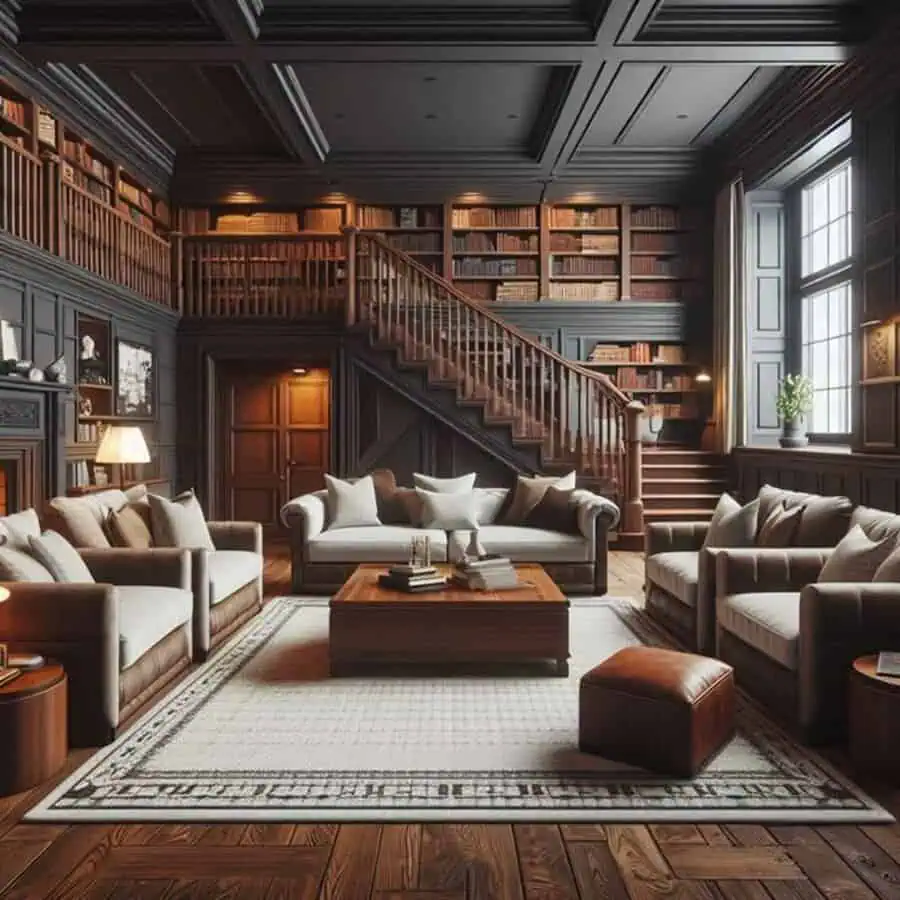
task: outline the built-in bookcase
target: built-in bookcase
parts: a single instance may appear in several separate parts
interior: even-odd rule
[[[549,208],[548,251],[549,266],[547,295],[550,299],[572,301],[617,301],[622,296],[621,281],[621,212],[619,206],[582,206],[559,205]]]
[[[362,232],[380,235],[391,247],[404,252],[415,258],[418,262],[437,274],[445,274],[444,208],[440,205],[423,206],[411,205],[384,206],[360,205],[356,209],[356,224]]]

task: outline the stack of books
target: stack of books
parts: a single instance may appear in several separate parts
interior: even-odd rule
[[[447,578],[439,573],[434,566],[414,566],[405,564],[391,567],[388,572],[379,575],[378,582],[380,586],[389,589],[412,593],[440,590],[447,586]]]
[[[456,584],[471,590],[479,590],[492,591],[517,588],[519,584],[517,573],[510,560],[500,556],[486,556],[479,559],[465,561],[458,564],[455,568],[453,579]]]

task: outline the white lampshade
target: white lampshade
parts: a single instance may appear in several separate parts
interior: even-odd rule
[[[0,604],[10,598],[10,592],[7,588],[0,586]]]
[[[95,462],[106,464],[131,464],[148,463],[150,459],[150,454],[140,426],[109,425],[104,433],[97,451]]]

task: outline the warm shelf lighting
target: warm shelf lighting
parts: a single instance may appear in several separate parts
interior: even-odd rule
[[[228,204],[257,204],[262,202],[259,197],[249,192],[243,191],[236,191],[229,194],[224,198],[224,202]]]
[[[308,374],[308,369],[303,367],[296,367],[292,369],[293,374],[300,376],[304,376],[304,375]]]
[[[484,194],[477,192],[467,192],[462,194],[457,198],[457,202],[462,203],[486,203],[487,199]]]
[[[711,376],[705,369],[701,369],[695,376],[695,381],[699,383],[708,383],[712,381]]]

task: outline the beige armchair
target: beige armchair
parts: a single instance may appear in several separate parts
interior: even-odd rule
[[[900,583],[814,583],[830,552],[815,550],[785,552],[777,549],[763,550],[721,550],[716,561],[717,656],[733,666],[739,683],[787,724],[795,726],[806,740],[817,744],[839,740],[846,731],[847,687],[852,661],[858,656],[900,645]]]
[[[190,581],[190,552],[176,549],[128,550],[130,549],[82,550],[81,554],[97,583],[5,582],[11,598],[0,606],[0,632],[13,652],[37,652],[62,662],[69,678],[69,736],[72,746],[94,746],[109,742],[128,719],[189,666],[192,656],[192,622],[193,600]]]

